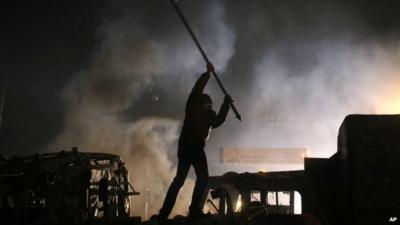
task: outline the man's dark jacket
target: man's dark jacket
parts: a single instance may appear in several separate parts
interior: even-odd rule
[[[209,133],[212,128],[216,128],[223,124],[226,119],[229,109],[229,103],[226,99],[223,103],[218,114],[214,111],[203,106],[204,102],[202,95],[203,95],[203,91],[211,75],[204,73],[200,77],[195,84],[191,92],[187,101],[185,112],[185,118],[179,141],[178,157],[186,156],[187,154],[192,155],[196,155],[196,152],[187,152],[190,151],[199,151],[198,148],[190,149],[185,146],[192,146],[194,145],[199,147],[202,149],[204,148],[205,142],[209,135]]]

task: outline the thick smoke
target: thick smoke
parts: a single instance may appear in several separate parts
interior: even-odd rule
[[[219,132],[212,142],[214,146],[255,147],[307,147],[310,151],[312,157],[328,157],[336,152],[336,140],[339,126],[347,114],[399,113],[399,95],[397,89],[400,79],[399,73],[400,47],[398,42],[394,41],[399,33],[376,34],[374,28],[369,26],[360,13],[350,4],[338,1],[328,3],[320,1],[254,1],[248,2],[225,2],[226,19],[236,32],[235,52],[228,65],[227,73],[230,74],[228,90],[232,91],[238,107],[243,113],[244,122],[240,123],[231,122],[227,125],[230,131],[228,136]]]
[[[133,198],[133,214],[145,217],[158,213],[164,199],[166,191],[175,174],[176,166],[171,160],[176,158],[177,142],[186,99],[196,79],[205,69],[205,65],[170,5],[160,2],[142,3],[143,8],[139,8],[131,2],[109,6],[118,12],[118,16],[108,17],[98,30],[99,46],[89,67],[79,72],[63,90],[68,109],[66,114],[64,130],[48,148],[59,149],[77,145],[81,150],[112,153],[122,156],[129,170],[133,186],[143,194]],[[224,23],[221,3],[209,3],[210,10],[197,12],[194,8],[188,9],[194,22],[202,22],[198,27],[199,34],[211,33],[216,34],[203,39],[214,57],[218,69],[222,70],[233,52],[232,48],[234,35]],[[189,178],[181,191],[172,215],[186,214],[191,197],[194,182]],[[165,14],[165,19],[159,16]]]
[[[398,72],[399,68],[396,62],[399,55],[389,53],[380,46],[367,45],[369,49],[349,43],[337,43],[330,41],[325,43],[313,43],[308,47],[318,49],[318,59],[304,73],[300,71],[291,74],[288,67],[283,66],[281,62],[277,61],[275,56],[268,54],[261,59],[254,71],[257,75],[258,85],[254,85],[259,92],[249,115],[254,118],[272,119],[271,123],[275,123],[277,128],[281,133],[263,133],[264,137],[270,137],[279,141],[269,141],[281,146],[298,147],[304,146],[309,148],[313,156],[328,157],[336,152],[336,139],[339,126],[346,115],[357,113],[365,114],[370,113],[395,113],[387,108],[382,108],[383,104],[387,104],[394,100],[389,97],[396,92],[396,87],[399,81]],[[253,139],[249,142],[258,144],[257,140]],[[259,126],[253,129],[256,133]],[[336,48],[331,48],[332,43]],[[261,145],[272,145],[263,143]]]
[[[211,165],[219,160],[219,148],[224,146],[243,147],[307,147],[313,156],[328,157],[336,152],[336,136],[341,122],[348,113],[398,113],[400,108],[394,107],[392,103],[399,103],[400,94],[396,87],[399,82],[399,69],[400,50],[398,42],[390,37],[398,35],[377,36],[355,9],[341,2],[331,3],[312,1],[198,1],[180,1],[181,6],[230,93],[243,117],[244,122],[235,122],[231,114],[226,124],[211,135],[207,152]],[[98,30],[99,46],[93,57],[91,65],[76,75],[63,90],[68,107],[64,131],[51,145],[51,149],[58,149],[76,145],[82,149],[120,154],[127,163],[134,184],[143,195],[134,199],[136,215],[144,216],[144,202],[150,202],[149,214],[156,213],[162,203],[166,189],[172,180],[175,171],[176,143],[178,137],[186,99],[195,80],[204,69],[204,62],[169,3],[161,1],[135,1],[119,2],[109,8],[113,15],[107,18]],[[193,182],[191,179],[182,191],[173,215],[186,212]],[[211,79],[207,91],[213,96],[216,111],[223,96]],[[209,174],[219,174],[223,172],[211,169]]]

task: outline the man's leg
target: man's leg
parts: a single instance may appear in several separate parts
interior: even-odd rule
[[[189,170],[190,166],[190,164],[188,160],[184,159],[179,159],[178,164],[177,173],[167,192],[162,208],[160,210],[159,214],[159,218],[163,219],[167,219],[167,218],[171,211],[175,203],[177,195],[185,180]]]
[[[204,151],[205,150],[201,150],[201,153],[197,155],[196,159],[192,161],[193,166],[197,177],[192,197],[192,200],[191,205],[189,209],[189,214],[194,217],[201,214],[202,209],[200,205],[204,195],[206,194],[205,192],[208,185],[208,177],[209,179],[207,161]]]

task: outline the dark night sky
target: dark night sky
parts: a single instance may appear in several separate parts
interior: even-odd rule
[[[1,83],[6,89],[6,97],[4,117],[1,139],[1,150],[9,154],[20,152],[34,152],[60,132],[65,106],[60,98],[60,91],[70,77],[87,63],[95,45],[95,29],[100,20],[100,13],[102,1],[9,1],[1,6],[1,21],[2,25],[1,46]]]
[[[101,38],[97,32],[97,28],[108,18],[117,18],[121,12],[118,8],[119,3],[111,5],[105,1],[90,0],[86,1],[8,1],[2,4],[0,13],[1,17],[0,66],[0,84],[6,88],[6,98],[3,125],[1,129],[1,152],[8,155],[38,151],[50,141],[56,137],[62,130],[67,105],[62,99],[60,91],[73,76],[89,64]],[[349,13],[355,15],[362,30],[367,30],[369,35],[361,38],[374,38],[393,39],[400,32],[400,10],[399,1],[393,0],[374,1],[370,0],[346,1],[327,2],[327,4],[338,5]],[[137,6],[127,1],[121,1],[122,6],[126,4],[134,8],[146,5],[150,7],[157,5],[160,1],[135,1]],[[244,23],[252,19],[252,15],[242,15],[232,16],[228,23]],[[238,35],[252,37],[238,40],[242,42],[247,41],[259,41],[257,28],[253,33],[242,33]],[[250,10],[258,8],[259,1],[246,1]],[[238,68],[246,65],[240,63],[241,57],[235,57],[232,62],[237,61]],[[338,15],[337,21],[340,25],[348,22]],[[226,8],[229,15],[229,7],[235,7],[232,3]],[[253,60],[251,55],[244,56],[248,60]],[[316,1],[304,1],[309,5]],[[158,40],[163,38],[161,34],[157,34]],[[274,6],[274,1],[268,1],[270,5]],[[161,19],[163,15],[152,15]],[[228,71],[237,68],[232,66]]]

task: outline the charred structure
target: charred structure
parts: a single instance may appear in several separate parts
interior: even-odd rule
[[[292,171],[248,173],[239,174],[231,172],[224,175],[210,178],[210,199],[203,203],[209,208],[214,208],[221,218],[236,218],[232,220],[225,219],[225,224],[232,224],[234,220],[238,225],[244,221],[248,224],[309,224],[344,225],[379,224],[396,224],[399,217],[400,208],[398,204],[400,197],[399,190],[400,182],[398,178],[400,154],[400,115],[350,115],[345,118],[340,128],[338,138],[338,152],[329,158],[305,158],[305,171]],[[279,205],[277,198],[275,203],[268,202],[268,193],[289,193],[289,205]],[[296,190],[301,196],[301,215],[293,214],[293,194]],[[234,209],[240,197],[241,210]],[[258,193],[258,199],[251,198],[254,193]]]
[[[133,189],[129,181],[128,172],[119,156],[105,153],[88,153],[80,152],[75,148],[71,151],[62,151],[58,153],[40,154],[24,157],[2,158],[0,162],[0,217],[5,224],[83,224],[94,223],[98,221],[121,220],[130,220],[130,196],[140,194]]]
[[[338,152],[328,159],[305,158],[305,172],[318,199],[319,204],[316,210],[319,217],[330,224],[352,224],[356,225],[367,224],[396,224],[400,214],[400,207],[398,203],[400,199],[399,189],[400,185],[399,173],[400,169],[399,163],[400,159],[400,115],[349,115],[344,120],[339,130],[338,141]]]
[[[348,115],[340,127],[338,138],[338,152],[329,158],[304,158],[305,170],[291,171],[248,173],[239,173],[230,172],[222,176],[211,177],[209,181],[209,198],[203,201],[205,212],[214,212],[207,215],[204,219],[193,221],[185,217],[177,216],[168,223],[173,224],[233,224],[260,225],[269,224],[282,225],[291,224],[353,225],[370,224],[395,224],[400,212],[398,203],[400,182],[398,178],[400,154],[400,115]],[[79,152],[75,151],[36,155],[27,157],[1,158],[0,165],[0,217],[7,224],[92,224],[97,222],[119,224],[135,222],[130,215],[130,195],[138,194],[129,183],[128,172],[119,156],[110,154]],[[300,195],[301,212],[295,211],[295,193]],[[287,204],[280,204],[280,193],[287,196]],[[153,219],[143,224],[158,224]],[[270,194],[275,196],[271,202]]]

